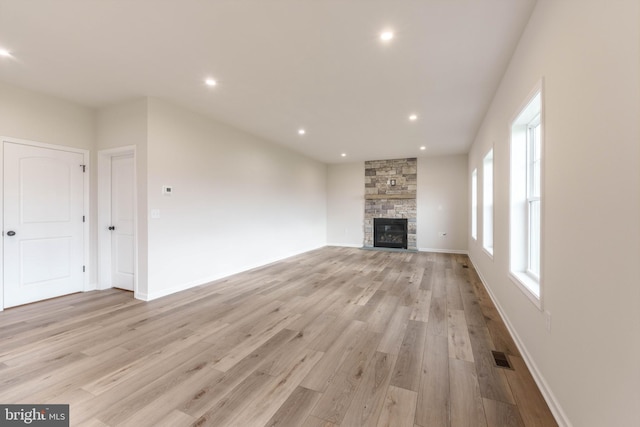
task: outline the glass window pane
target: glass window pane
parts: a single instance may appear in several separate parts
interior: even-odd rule
[[[541,163],[539,159],[533,163],[532,167],[531,186],[531,192],[530,197],[535,198],[540,198],[540,167]]]
[[[535,162],[541,158],[541,146],[540,142],[541,132],[541,126],[542,125],[538,124],[534,127],[534,136],[533,140],[534,144],[533,157]]]
[[[530,197],[540,197],[540,179],[541,151],[540,132],[541,128],[539,123],[531,129],[531,144],[532,144],[530,152],[531,156],[530,165],[531,163],[531,192]]]
[[[483,199],[483,247],[490,253],[492,253],[493,243],[493,149],[491,149],[483,159],[483,191],[482,195]]]
[[[472,208],[471,217],[471,234],[474,239],[477,239],[477,169],[474,169],[472,173],[472,197],[471,210]]]
[[[540,207],[541,205],[539,200],[529,202],[529,251],[528,270],[536,277],[540,277]]]

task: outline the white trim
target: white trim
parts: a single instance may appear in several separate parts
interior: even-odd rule
[[[494,257],[493,252],[493,247],[489,248],[491,249],[491,251],[486,247],[483,246],[482,249],[485,254],[493,261]]]
[[[213,276],[184,283],[155,292],[147,293],[135,292],[135,298],[138,299],[148,301],[154,300],[199,286],[207,284],[217,280],[247,271],[247,270],[237,272],[227,275]]]
[[[83,207],[84,215],[84,237],[83,241],[84,247],[84,258],[83,265],[85,266],[84,279],[84,291],[86,292],[92,290],[89,280],[91,276],[92,270],[90,260],[91,259],[90,250],[91,239],[90,232],[90,224],[91,220],[90,209],[90,177],[91,171],[90,158],[90,154],[88,150],[82,150],[83,156],[83,162],[85,166],[83,185],[84,187],[84,209]]]
[[[326,246],[339,247],[359,248],[361,248],[364,246],[361,244],[353,244],[335,243],[327,243]]]
[[[544,251],[545,238],[544,234],[546,220],[544,195],[545,193],[545,179],[546,175],[545,170],[546,161],[545,150],[546,145],[545,98],[545,80],[542,76],[535,84],[510,119],[508,123],[508,132],[510,139],[508,144],[509,174],[508,185],[509,183],[508,202],[509,209],[508,228],[508,240],[509,244],[508,251],[508,274],[510,278],[517,286],[540,311],[544,311],[544,299],[545,291],[544,287],[545,267],[544,259],[545,249]],[[520,272],[512,270],[512,237],[513,233],[512,226],[512,201],[513,193],[512,189],[513,163],[512,153],[514,124],[539,93],[540,99],[540,110],[538,115],[541,125],[540,143],[541,157],[540,198],[541,202],[540,221],[540,276],[537,282],[539,289],[539,296],[534,295],[524,282],[526,278],[523,280],[520,276]]]
[[[5,136],[0,136],[3,143],[5,141],[17,144],[32,146],[36,147],[52,149],[60,151],[64,151],[83,154],[88,154],[90,150],[72,147],[34,141],[24,139],[16,138]]]
[[[418,251],[421,252],[443,253],[454,254],[459,254],[468,255],[468,251],[466,250],[451,249],[431,248],[418,248]]]
[[[540,144],[541,157],[540,164],[540,212],[540,257],[539,261],[540,265],[540,272],[538,282],[540,289],[539,295],[540,309],[543,310],[545,306],[545,260],[544,262],[545,247],[546,213],[546,201],[545,192],[546,173],[545,169],[546,163],[546,127],[547,127],[545,114],[546,110],[545,104],[546,98],[544,79],[542,76],[538,84],[540,92],[541,101],[540,112],[540,121],[541,125]]]
[[[69,152],[82,154],[85,167],[83,179],[83,212],[85,220],[83,224],[83,264],[85,268],[83,279],[83,292],[91,290],[89,279],[91,275],[90,254],[90,172],[91,168],[90,163],[90,150],[47,143],[5,136],[0,136],[0,198],[2,201],[2,207],[0,210],[0,224],[4,224],[4,196],[3,192],[4,184],[4,172],[3,168],[4,164],[4,142]],[[0,261],[0,311],[4,311],[4,278],[3,263]],[[3,248],[0,244],[0,260],[4,260]]]
[[[98,161],[98,172],[97,176],[98,186],[98,211],[97,234],[98,264],[97,289],[101,290],[111,288],[111,234],[102,232],[111,222],[111,162],[113,157],[131,154],[133,155],[134,174],[133,181],[134,200],[137,200],[137,182],[136,149],[136,145],[130,145],[111,149],[99,150],[97,155]],[[134,296],[138,299],[138,228],[137,203],[134,203],[133,209],[134,223]]]
[[[138,300],[145,301],[151,301],[151,299],[147,293],[138,292],[134,292],[134,298]]]
[[[544,77],[541,77],[534,85],[533,87],[525,97],[523,102],[517,107],[514,114],[510,117],[509,124],[509,131],[513,124],[530,103],[538,92],[543,93],[544,89]],[[541,110],[540,116],[541,120],[544,120],[544,114]],[[543,106],[544,102],[543,98],[541,98],[541,105],[543,110],[544,108]]]
[[[544,310],[543,309],[542,304],[540,297],[536,295],[531,289],[534,286],[540,286],[540,282],[534,280],[524,273],[517,273],[509,272],[509,278],[540,311]],[[538,290],[540,294],[540,288]]]
[[[502,320],[506,326],[516,345],[522,357],[551,411],[556,421],[560,427],[569,427],[572,425],[557,399],[531,356],[524,343],[517,333],[499,302],[476,265],[471,256],[468,256],[483,285],[490,297],[493,303],[497,309]]]

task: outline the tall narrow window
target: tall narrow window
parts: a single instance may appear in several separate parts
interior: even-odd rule
[[[512,123],[511,135],[510,218],[510,272],[513,280],[537,306],[541,309],[541,293],[542,223],[541,219],[543,199],[542,189],[544,128],[542,111],[543,103],[541,83]]]
[[[483,163],[483,190],[482,194],[483,200],[483,216],[482,220],[483,224],[483,230],[482,237],[484,249],[490,254],[493,255],[493,194],[494,190],[493,185],[493,150],[492,148],[484,158]]]
[[[472,197],[471,204],[471,234],[472,238],[477,240],[477,206],[478,208],[477,200],[478,196],[477,185],[477,169],[474,169],[472,173],[471,186],[471,192],[472,190],[471,199]]]

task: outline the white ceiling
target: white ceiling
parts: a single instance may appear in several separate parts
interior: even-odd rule
[[[0,0],[0,46],[12,51],[13,58],[0,58],[0,80],[98,108],[145,96],[158,97],[199,112],[327,163],[416,156],[466,153],[533,8],[534,0],[67,0]],[[379,40],[380,31],[392,28],[396,37],[386,45]],[[213,89],[205,86],[203,80],[210,75],[219,82]],[[420,115],[415,123],[408,120],[410,112]],[[308,132],[302,137],[297,132],[301,126]]]

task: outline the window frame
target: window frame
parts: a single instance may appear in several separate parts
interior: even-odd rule
[[[542,78],[535,86],[513,116],[509,128],[511,140],[509,146],[510,171],[509,184],[509,277],[537,308],[542,311],[544,304],[544,169],[545,156],[544,82]],[[531,265],[532,243],[531,225],[533,204],[539,204],[539,218],[537,239],[538,245],[538,274]],[[531,129],[538,128],[538,149],[539,157],[538,194],[532,194],[534,167],[532,152],[536,147],[529,142]]]
[[[494,229],[494,169],[494,151],[492,147],[483,158],[482,207],[482,245],[485,252],[493,259]]]

